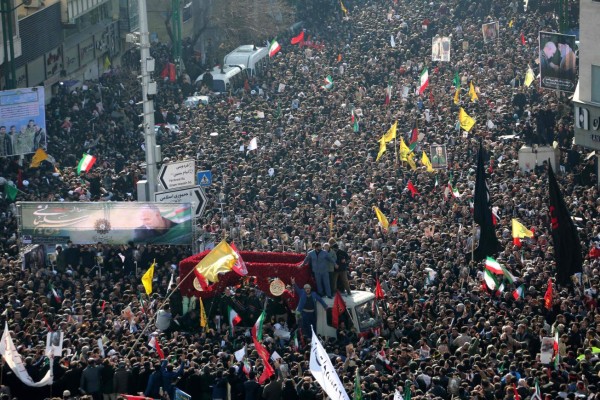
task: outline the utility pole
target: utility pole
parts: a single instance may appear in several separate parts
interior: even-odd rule
[[[157,94],[157,84],[152,78],[151,74],[155,69],[155,61],[150,54],[150,45],[147,14],[146,0],[138,0],[138,6],[139,16],[141,67],[143,115],[143,129],[145,138],[146,170],[148,201],[153,201],[156,190],[157,182],[157,154],[156,137],[154,125],[154,107],[152,97],[148,97]]]
[[[173,41],[174,39],[173,48],[173,57],[176,67],[176,72],[178,78],[181,74],[183,66],[182,59],[182,35],[180,7],[180,0],[172,0],[172,19]]]
[[[11,0],[0,0],[0,7],[3,42],[4,56],[3,71],[5,78],[5,89],[12,89],[16,88],[16,70],[14,60],[13,20],[13,12],[19,6],[12,8],[11,5]]]

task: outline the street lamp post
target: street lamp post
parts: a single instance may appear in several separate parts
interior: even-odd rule
[[[138,5],[140,25],[140,45],[142,82],[143,124],[143,128],[145,139],[146,167],[146,174],[148,189],[148,196],[147,200],[153,201],[156,190],[157,182],[157,154],[156,137],[154,125],[154,107],[152,97],[157,91],[156,86],[156,82],[152,79],[151,74],[155,68],[155,61],[150,54],[150,45],[147,14],[146,0],[139,0]]]

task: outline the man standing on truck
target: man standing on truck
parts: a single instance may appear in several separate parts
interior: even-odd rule
[[[320,296],[326,296],[332,300],[332,296],[329,275],[329,265],[331,264],[335,265],[335,261],[327,251],[322,250],[320,242],[316,241],[313,244],[313,250],[309,251],[304,261],[305,264],[310,266],[317,285],[317,291]]]
[[[301,322],[302,332],[306,339],[310,339],[312,336],[312,331],[311,326],[314,327],[315,332],[317,329],[316,324],[317,320],[316,315],[316,310],[317,302],[321,304],[325,310],[328,310],[328,306],[318,294],[314,292],[309,284],[305,284],[303,289],[298,286],[295,282],[295,278],[291,277],[291,281],[294,286],[299,299],[298,307],[297,309],[301,316],[302,321]]]

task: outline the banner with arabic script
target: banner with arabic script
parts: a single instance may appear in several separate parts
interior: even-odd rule
[[[76,244],[91,244],[100,242],[107,244],[125,244],[131,241],[135,243],[179,245],[189,245],[192,241],[192,229],[191,204],[152,203],[134,202],[86,203],[78,202],[18,202],[17,207],[20,218],[19,226],[21,234],[31,236],[33,243],[65,243],[69,240]]]

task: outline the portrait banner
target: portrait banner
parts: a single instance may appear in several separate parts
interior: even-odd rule
[[[4,156],[21,155],[33,153],[39,148],[46,148],[46,139],[45,102],[44,87],[33,87],[31,88],[24,88],[2,91],[0,93],[0,157]]]
[[[20,218],[19,228],[22,235],[31,235],[34,242],[57,243],[65,243],[70,240],[76,244],[91,244],[101,242],[107,244],[127,244],[128,242],[154,244],[189,245],[192,240],[192,227],[191,204],[128,202],[92,203],[66,202],[18,202],[17,207]]]
[[[575,53],[575,36],[549,32],[539,32],[539,56],[540,86],[549,89],[561,90],[567,92],[574,92],[578,80],[577,73],[577,57]]]
[[[447,168],[448,164],[447,159],[447,153],[445,145],[433,145],[430,147],[431,163],[432,167],[438,169]]]
[[[450,37],[441,37],[437,36],[432,39],[432,61],[448,62],[450,61],[451,39]]]
[[[484,43],[489,43],[493,42],[497,40],[499,36],[499,23],[500,22],[497,21],[488,23],[482,25],[482,31],[483,35]]]

